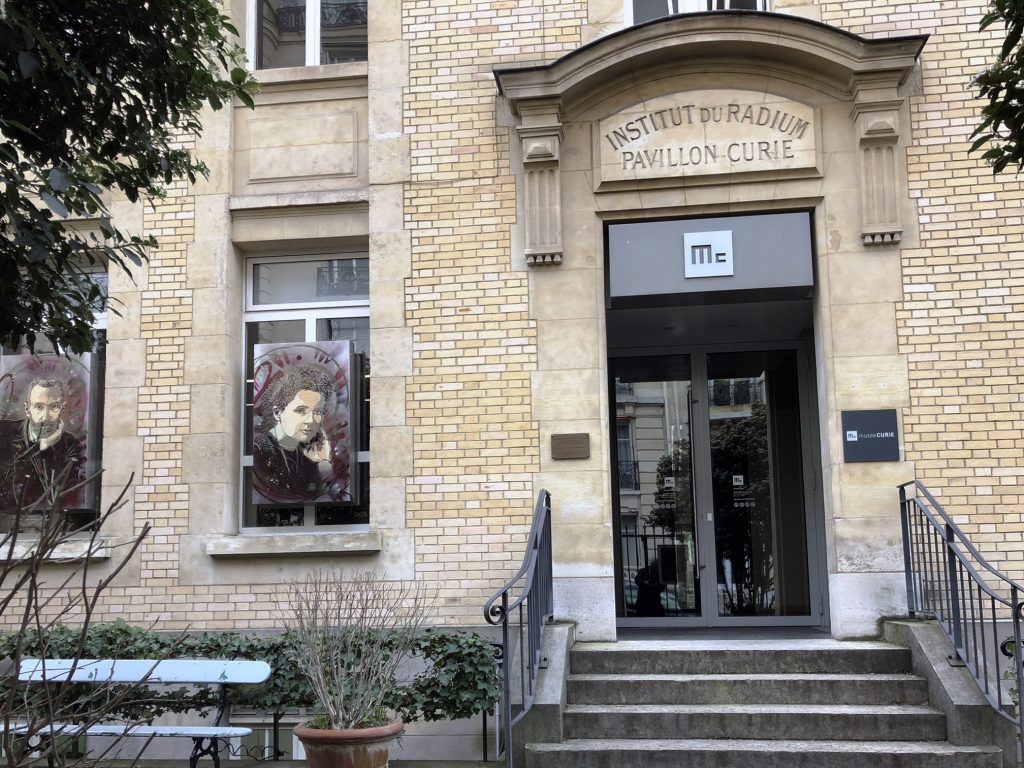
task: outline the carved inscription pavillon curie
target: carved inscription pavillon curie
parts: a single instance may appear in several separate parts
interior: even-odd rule
[[[600,121],[601,181],[606,182],[748,172],[814,168],[817,162],[817,142],[813,107],[769,94],[735,90],[707,90],[667,95],[641,103]]]

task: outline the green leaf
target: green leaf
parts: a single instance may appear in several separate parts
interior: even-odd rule
[[[41,70],[41,64],[38,56],[35,51],[27,50],[19,51],[18,58],[18,65],[22,78],[27,80],[36,76]]]
[[[62,217],[67,217],[70,215],[68,210],[62,202],[49,192],[41,192],[40,197],[53,212]]]
[[[4,106],[0,122],[0,237],[18,237],[18,245],[5,250],[7,268],[25,279],[0,281],[0,341],[40,334],[75,352],[90,343],[92,314],[84,293],[67,288],[67,256],[94,248],[114,266],[140,264],[154,241],[137,241],[116,233],[100,244],[62,220],[68,215],[104,215],[100,189],[118,189],[130,202],[162,196],[165,186],[198,173],[199,166],[181,146],[200,133],[205,106],[222,107],[236,98],[250,104],[253,79],[236,65],[245,58],[232,39],[237,33],[214,0],[163,0],[159,3],[102,3],[89,5],[89,12],[73,13],[75,2],[9,2],[7,15],[0,14],[0,35],[6,35],[9,65],[0,69]],[[167,166],[157,166],[160,157],[172,158]],[[53,259],[38,259],[45,250]]]
[[[55,167],[50,170],[48,177],[49,185],[56,192],[62,193],[68,190],[70,183],[70,177],[63,169]]]

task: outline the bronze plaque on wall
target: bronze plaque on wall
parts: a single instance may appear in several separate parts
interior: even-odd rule
[[[551,439],[551,451],[552,459],[586,459],[590,457],[590,441],[588,433],[567,433],[565,434],[552,434]]]

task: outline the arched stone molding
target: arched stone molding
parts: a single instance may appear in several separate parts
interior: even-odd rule
[[[559,175],[559,147],[563,124],[615,95],[625,93],[668,74],[713,73],[755,74],[812,88],[836,100],[851,102],[859,142],[862,209],[861,238],[865,245],[898,245],[902,231],[900,213],[902,150],[907,138],[899,117],[904,102],[899,89],[913,71],[927,36],[921,35],[871,40],[813,21],[785,15],[742,12],[713,12],[677,16],[637,26],[588,44],[550,64],[495,70],[499,90],[520,122],[517,130],[522,146],[527,264],[562,262],[561,233],[550,230],[562,222]]]

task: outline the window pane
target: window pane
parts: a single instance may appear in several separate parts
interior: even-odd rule
[[[305,66],[306,14],[306,0],[257,0],[257,37],[259,49],[257,56],[258,68],[263,69],[300,66]]]
[[[358,318],[341,318],[317,320],[317,340],[349,339],[353,345],[353,390],[352,414],[354,421],[357,450],[370,451],[369,431],[370,374],[369,355],[369,320],[366,316]]]
[[[766,5],[765,0],[707,0],[709,10],[764,10]]]
[[[252,487],[252,467],[246,467],[243,472],[245,505],[244,516],[244,526],[249,527],[304,527],[306,518],[304,506],[266,505],[256,505],[252,503],[248,489]]]
[[[664,17],[673,13],[669,2],[665,0],[633,0],[633,20],[635,25],[658,18]]]
[[[321,28],[322,32],[321,51],[321,63],[326,64],[350,62],[367,60],[367,3],[363,0],[321,0]]]
[[[316,324],[316,337],[317,341],[342,340],[349,340],[353,342],[354,353],[368,355],[369,349],[369,321],[367,317],[317,319]]]
[[[98,315],[102,314],[106,312],[109,295],[109,277],[107,272],[93,269],[86,269],[76,275],[76,279],[83,282],[87,280],[96,285],[99,289],[100,297],[93,307],[94,312]]]
[[[252,295],[252,305],[276,305],[292,303],[297,304],[368,300],[368,259],[361,255],[352,257],[298,261],[267,262],[254,265]]]

